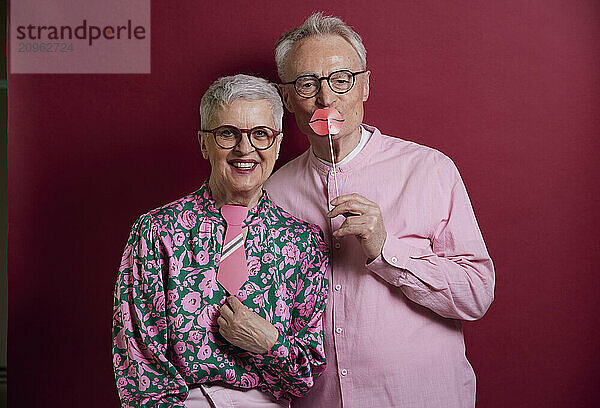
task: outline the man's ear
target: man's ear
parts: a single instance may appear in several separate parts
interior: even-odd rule
[[[284,135],[285,134],[281,133],[277,136],[276,142],[276,146],[277,150],[276,155],[276,161],[279,157],[282,140]]]
[[[292,113],[294,112],[292,106],[291,108],[290,99],[290,87],[283,84],[277,84],[279,90],[282,97],[282,98],[284,105],[288,111]]]
[[[203,158],[208,160],[208,151],[206,145],[206,139],[203,135],[202,131],[198,131],[198,139],[200,146]]]
[[[371,71],[367,71],[363,76],[363,102],[367,101],[369,97],[370,87],[370,77]]]

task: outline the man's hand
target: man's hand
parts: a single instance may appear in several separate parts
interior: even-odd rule
[[[252,352],[261,354],[266,352],[272,348],[278,337],[279,333],[278,329],[269,322],[257,314],[251,311],[234,296],[229,296],[226,303],[220,308],[220,316],[217,320],[219,327],[219,333],[232,344],[245,350]]]
[[[330,219],[342,214],[347,217],[338,230],[333,232],[333,236],[338,239],[347,235],[353,235],[357,237],[367,257],[367,262],[371,262],[381,254],[387,235],[379,205],[358,194],[347,194],[334,199],[330,202],[334,207],[327,215]]]

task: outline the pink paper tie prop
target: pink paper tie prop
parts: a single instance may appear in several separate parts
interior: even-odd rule
[[[232,295],[236,295],[239,290],[248,278],[248,270],[246,256],[244,248],[244,238],[242,230],[242,222],[246,218],[248,211],[247,207],[232,205],[224,205],[221,209],[221,213],[227,224],[223,247],[217,277],[217,281]]]
[[[337,174],[334,156],[333,145],[331,136],[339,133],[343,124],[344,119],[340,112],[336,109],[332,107],[327,107],[329,108],[317,109],[314,113],[309,121],[309,125],[314,132],[318,135],[323,136],[327,135],[329,139],[330,150],[336,191],[336,197],[339,197],[339,191],[337,179]]]

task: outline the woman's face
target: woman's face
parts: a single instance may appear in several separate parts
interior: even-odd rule
[[[232,149],[223,149],[217,145],[212,134],[204,132],[200,139],[201,150],[204,158],[209,160],[211,165],[210,185],[214,198],[224,204],[239,204],[243,205],[256,204],[262,193],[262,186],[271,173],[279,153],[280,145],[283,135],[279,134],[271,147],[265,150],[256,150],[250,143],[247,133],[243,134],[240,143]],[[275,130],[279,130],[273,119],[271,105],[265,100],[238,99],[216,111],[210,127],[214,128],[225,125],[231,125],[241,129],[250,129],[260,126],[267,126]]]

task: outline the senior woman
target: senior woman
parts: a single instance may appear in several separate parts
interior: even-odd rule
[[[113,323],[113,363],[120,399],[124,407],[288,407],[290,397],[304,395],[325,367],[321,318],[327,297],[327,254],[321,231],[316,227],[293,217],[270,201],[262,186],[271,173],[280,149],[283,107],[275,86],[263,79],[245,75],[222,78],[213,83],[202,98],[200,109],[202,131],[198,132],[202,154],[211,164],[211,175],[198,191],[141,216],[134,224],[124,252],[115,289]],[[243,213],[238,221],[224,220],[225,210]],[[238,237],[226,242],[230,232]]]

